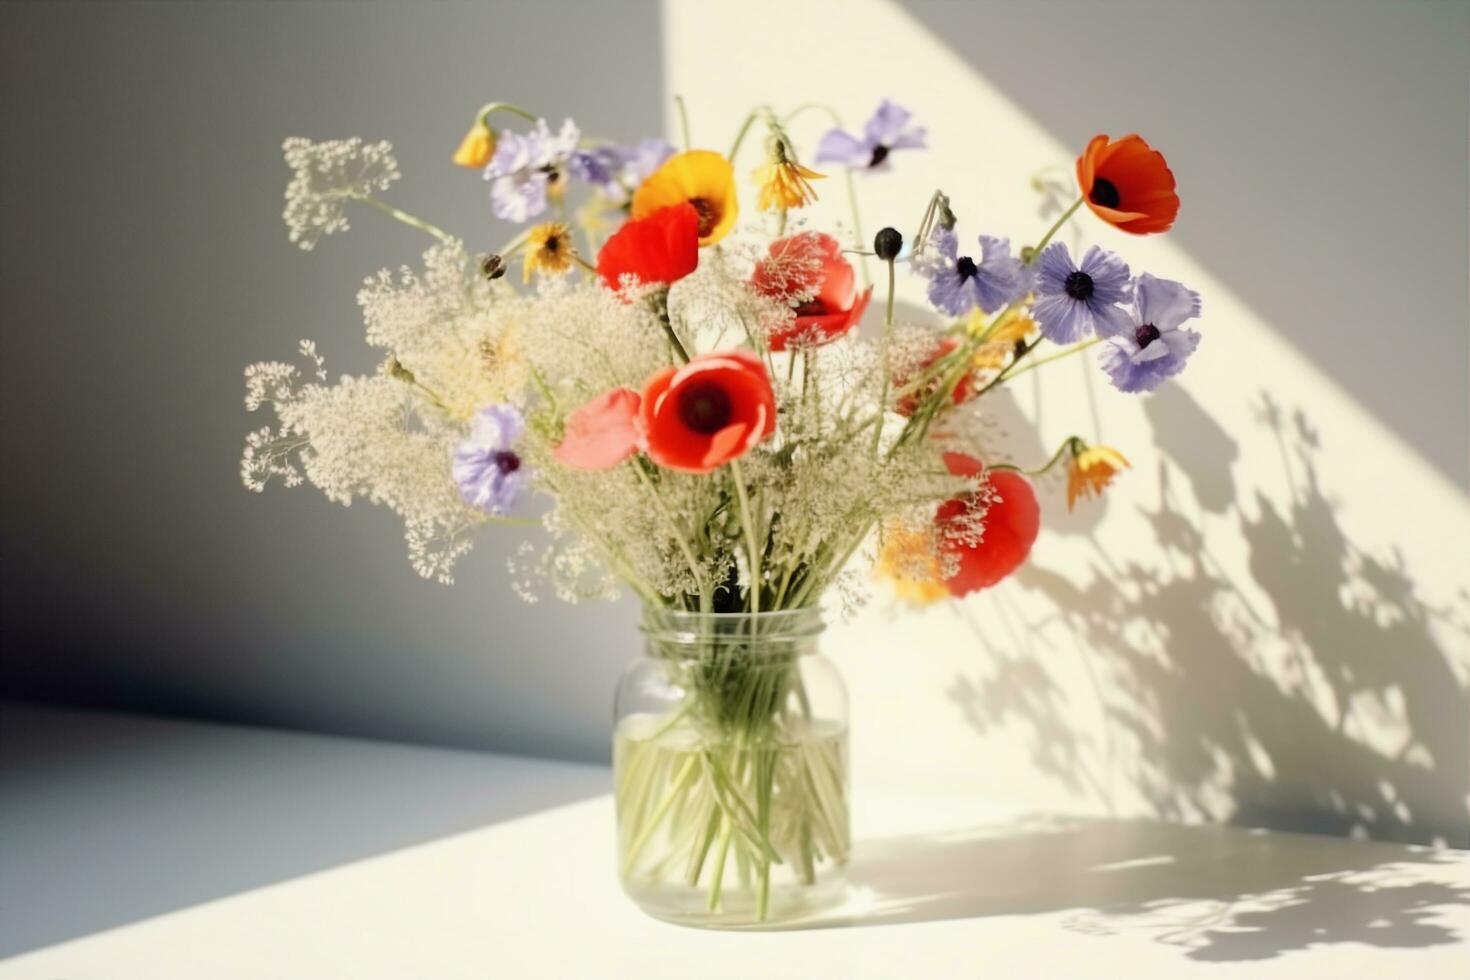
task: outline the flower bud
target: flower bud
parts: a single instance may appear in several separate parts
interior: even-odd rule
[[[502,257],[495,254],[485,254],[480,257],[479,264],[482,275],[488,280],[494,280],[503,276],[506,271],[506,266]]]
[[[486,124],[484,118],[480,116],[473,124],[452,156],[452,161],[457,165],[477,170],[487,165],[494,154],[496,147],[495,136]]]
[[[885,227],[878,232],[874,239],[874,251],[881,260],[890,262],[896,259],[902,249],[903,243],[903,238],[900,232],[891,227]]]

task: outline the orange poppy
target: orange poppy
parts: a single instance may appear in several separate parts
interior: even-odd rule
[[[776,402],[764,364],[753,351],[738,349],[694,356],[688,363],[658,372],[645,384],[639,409],[639,426],[647,455],[661,466],[685,472],[706,473],[744,454],[773,432],[776,425]]]
[[[1173,225],[1180,206],[1175,179],[1163,156],[1138,135],[1131,134],[1116,140],[1100,135],[1093,137],[1076,163],[1077,179],[1086,204],[1099,218],[1125,232],[1141,235],[1166,231]]]
[[[972,494],[950,500],[941,505],[936,516],[942,547],[957,560],[957,568],[944,582],[952,595],[961,596],[995,585],[1025,562],[1039,533],[1040,513],[1034,490],[1025,476],[1010,470],[992,470],[987,473],[979,460],[961,453],[946,452],[943,459],[950,472],[958,476],[983,476],[993,491],[981,519],[984,531],[976,541],[972,533],[946,536],[946,526],[965,527],[972,518],[977,502]]]
[[[629,221],[606,241],[598,257],[597,270],[603,281],[613,290],[620,289],[624,276],[630,276],[639,283],[669,285],[693,272],[698,265],[698,213],[692,205],[686,202],[652,212],[648,217]]]
[[[816,346],[838,339],[860,321],[871,299],[872,287],[858,292],[853,267],[841,254],[840,242],[830,236],[815,232],[805,232],[772,242],[765,258],[757,263],[750,283],[758,293],[779,300],[787,300],[795,306],[795,319],[769,336],[768,345],[772,352],[782,352],[793,346]],[[798,304],[795,297],[808,297]]]

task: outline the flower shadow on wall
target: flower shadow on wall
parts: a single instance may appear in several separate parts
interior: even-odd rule
[[[1011,725],[1028,734],[1036,769],[1112,808],[1122,786],[1142,796],[1146,809],[1166,820],[1220,819],[1243,825],[1469,847],[1470,699],[1455,652],[1469,635],[1466,595],[1453,610],[1426,605],[1401,557],[1367,554],[1347,537],[1313,463],[1321,441],[1311,421],[1261,395],[1258,416],[1280,447],[1288,503],[1277,504],[1258,488],[1247,514],[1230,468],[1237,446],[1179,386],[1166,386],[1148,404],[1148,415],[1165,462],[1158,467],[1161,507],[1144,511],[1159,557],[1149,564],[1115,560],[1098,546],[1089,584],[1082,587],[1035,563],[1016,575],[1020,588],[1043,595],[1054,612],[1034,623],[1000,596],[1002,632],[967,617],[989,662],[979,674],[957,677],[948,694],[981,735]],[[1389,945],[1421,943],[1370,925],[1380,920],[1411,928],[1421,941],[1447,942],[1416,923],[1415,911],[1430,903],[1470,903],[1465,892],[1407,885],[1386,891],[1358,868],[1338,868],[1306,881],[1279,880],[1276,906],[1235,915],[1222,905],[1226,926],[1268,933],[1236,944],[1228,930],[1212,934],[1189,955],[1202,959],[1254,957],[1264,941],[1283,949],[1342,938]],[[1048,664],[1072,656],[1083,658],[1106,724],[1080,726]],[[1237,526],[1253,583],[1247,593],[1210,554],[1202,528],[1207,519]],[[1184,512],[1179,479],[1189,482],[1204,514]],[[1165,914],[1154,904],[1139,902],[1128,913]]]

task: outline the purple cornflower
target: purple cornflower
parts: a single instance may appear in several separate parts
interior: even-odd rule
[[[885,170],[889,168],[888,159],[893,150],[925,147],[925,128],[909,126],[911,112],[884,99],[866,125],[861,140],[838,127],[828,131],[821,139],[814,160],[816,164],[835,163],[866,170]]]
[[[1067,247],[1060,242],[1043,249],[1038,261],[1039,270],[1033,314],[1046,338],[1057,344],[1069,344],[1083,339],[1094,331],[1101,336],[1111,336],[1129,328],[1128,312],[1116,304],[1126,302],[1130,296],[1130,270],[1120,257],[1094,245],[1085,253],[1079,266],[1073,263]]]
[[[543,118],[528,133],[520,134],[507,130],[500,135],[495,154],[484,170],[484,177],[491,182],[492,211],[497,217],[514,222],[524,222],[546,210],[548,199],[558,197],[564,190],[566,166],[580,139],[580,132],[571,119],[566,120],[554,136]]]
[[[613,205],[620,205],[630,200],[632,191],[674,152],[672,145],[662,139],[650,138],[628,146],[609,145],[573,152],[567,166],[576,177],[596,187]]]
[[[979,235],[980,261],[958,254],[958,239],[953,230],[937,226],[929,237],[929,247],[913,261],[914,270],[929,279],[928,299],[937,309],[952,316],[959,317],[978,307],[983,312],[993,312],[1003,308],[1019,297],[1030,287],[1030,272],[1019,259],[1011,256],[1009,239]]]
[[[464,503],[493,515],[503,514],[513,503],[526,477],[521,458],[512,448],[524,428],[524,419],[515,407],[506,403],[483,408],[473,417],[469,438],[454,449],[452,473]]]
[[[1199,345],[1199,332],[1181,328],[1182,323],[1200,314],[1200,296],[1177,282],[1158,278],[1146,273],[1139,276],[1135,288],[1135,305],[1129,329],[1105,339],[1099,361],[1110,376],[1115,387],[1124,392],[1152,391],[1166,379],[1182,371],[1188,358]]]

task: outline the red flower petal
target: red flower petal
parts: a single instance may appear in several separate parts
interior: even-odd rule
[[[958,559],[958,569],[944,582],[952,595],[961,596],[995,585],[1024,563],[1039,533],[1040,521],[1039,505],[1030,482],[1021,474],[1008,470],[990,471],[986,479],[996,493],[983,517],[984,534],[977,546],[951,541],[943,546]],[[943,460],[954,475],[978,476],[985,471],[980,461],[962,454],[946,453]],[[961,497],[945,502],[938,510],[935,521],[941,526],[968,513],[975,506],[972,498]]]
[[[654,212],[645,218],[627,221],[604,245],[598,257],[597,270],[604,283],[614,290],[620,289],[624,275],[630,275],[643,285],[671,284],[691,273],[698,265],[698,213],[691,204],[682,203]]]

